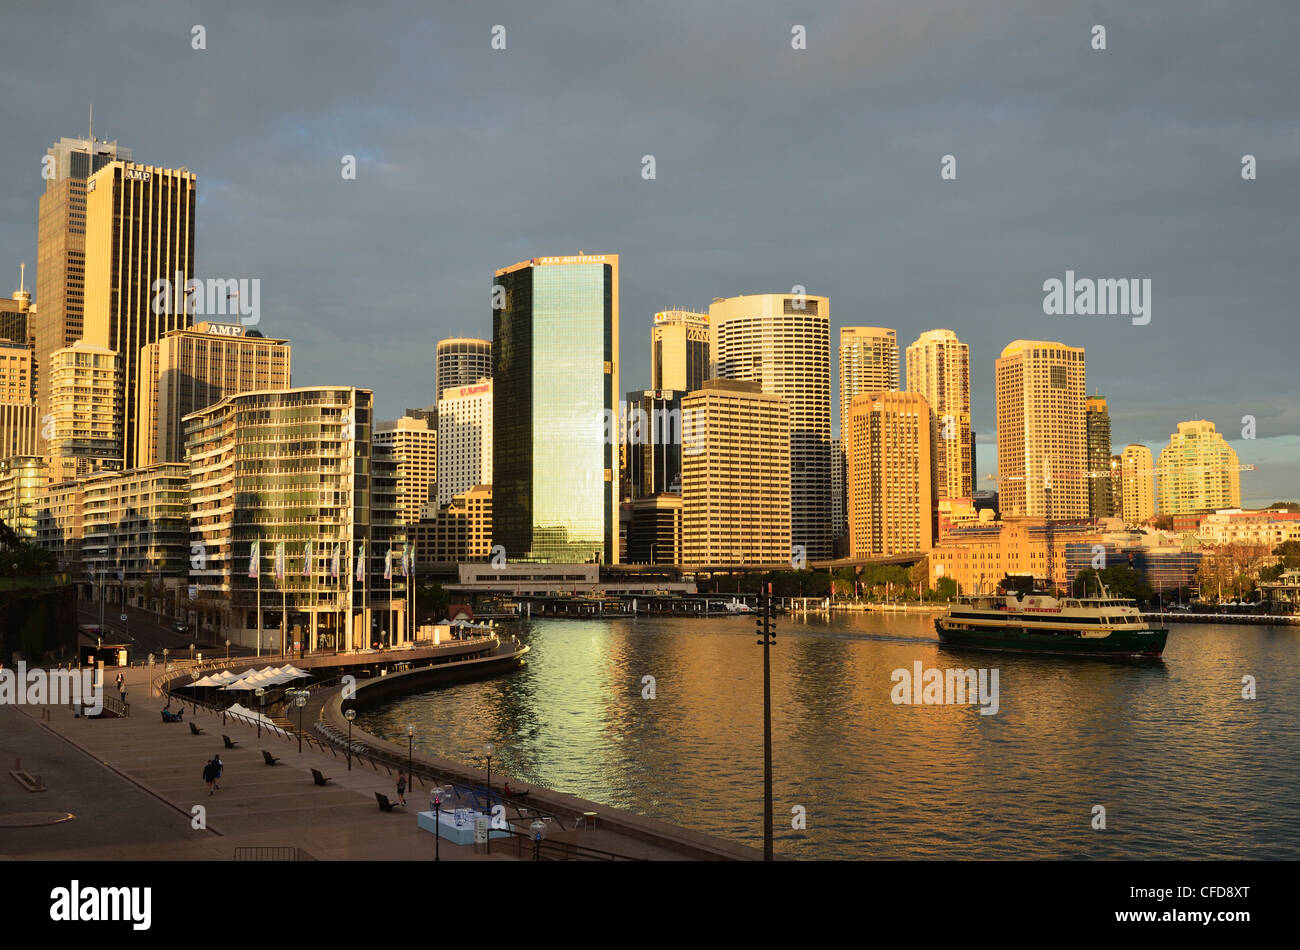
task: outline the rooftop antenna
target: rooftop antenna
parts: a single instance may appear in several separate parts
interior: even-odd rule
[[[19,290],[22,294],[25,290],[25,262],[20,261],[20,286]]]
[[[93,132],[93,101],[90,105],[90,113],[89,122],[88,139],[92,146],[92,152],[93,150],[94,139]]]

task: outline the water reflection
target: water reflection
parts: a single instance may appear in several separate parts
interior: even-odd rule
[[[1163,665],[942,650],[927,615],[838,614],[804,620],[781,617],[773,660],[773,743],[778,852],[802,858],[1192,858],[1297,857],[1300,853],[1300,741],[1297,697],[1283,685],[1298,681],[1293,631],[1251,627],[1175,627]],[[761,653],[749,618],[704,619],[642,618],[612,621],[534,620],[518,632],[532,648],[526,668],[504,679],[462,684],[393,702],[358,718],[372,732],[404,736],[406,722],[415,722],[418,746],[437,754],[469,761],[489,738],[499,746],[493,771],[758,846],[761,842],[762,788]],[[918,661],[926,668],[997,667],[1000,711],[985,717],[976,706],[893,705],[890,673]],[[1260,699],[1241,699],[1241,675],[1258,676]],[[791,808],[806,808],[807,830],[791,830]],[[1106,807],[1106,831],[1091,828],[1093,805]],[[654,677],[655,699],[641,698],[646,675]]]

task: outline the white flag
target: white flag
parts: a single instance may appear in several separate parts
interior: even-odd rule
[[[335,544],[331,564],[331,577],[338,580],[340,573],[341,545]]]
[[[363,581],[365,565],[365,545],[363,541],[358,550],[356,561],[355,580],[359,582]]]
[[[248,578],[258,578],[260,575],[260,541],[254,541],[251,546],[248,573]]]
[[[313,557],[312,554],[312,543],[309,539],[306,543],[304,551],[304,564],[302,572],[303,576],[310,576],[312,572]]]

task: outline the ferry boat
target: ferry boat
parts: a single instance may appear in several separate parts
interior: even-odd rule
[[[1033,578],[1007,576],[996,593],[959,597],[934,624],[941,643],[951,647],[1086,656],[1160,658],[1165,646],[1169,629],[1149,626],[1134,600],[1113,596],[1102,585],[1098,595],[1058,598],[1036,586]]]

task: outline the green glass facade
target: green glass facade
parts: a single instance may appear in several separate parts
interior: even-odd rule
[[[613,562],[617,554],[616,516],[617,446],[608,436],[606,419],[617,410],[612,369],[616,336],[615,263],[597,262],[531,264],[498,275],[497,282],[504,290],[504,307],[494,312],[494,473],[494,542],[504,546],[508,560],[558,563]]]

